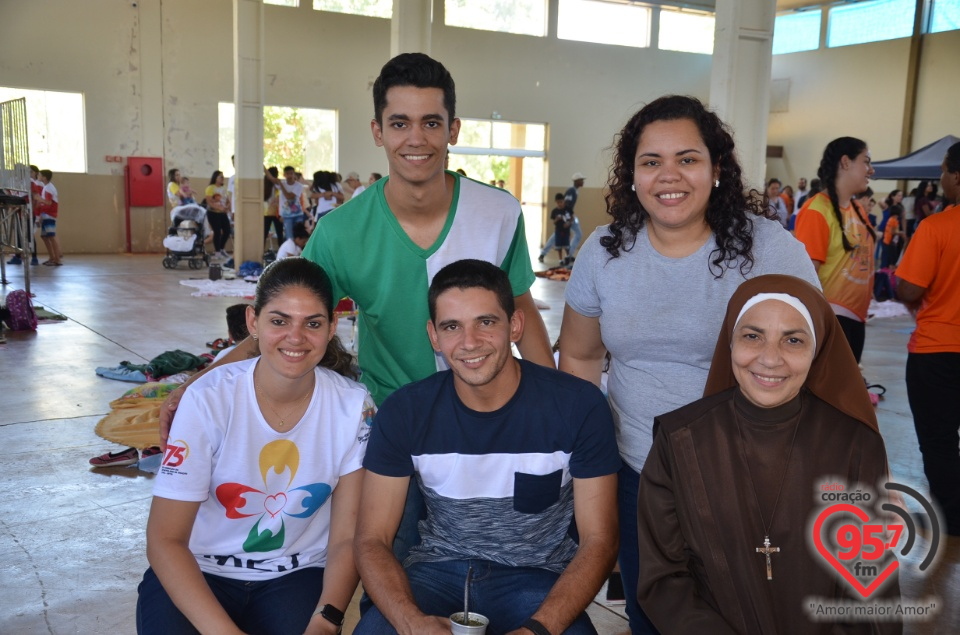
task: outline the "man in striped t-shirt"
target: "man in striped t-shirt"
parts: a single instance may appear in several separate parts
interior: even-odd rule
[[[616,556],[616,474],[621,465],[610,411],[600,390],[579,378],[512,357],[510,345],[522,336],[525,314],[516,308],[508,273],[488,262],[464,259],[441,268],[430,283],[428,335],[433,348],[451,368],[399,389],[384,401],[375,421],[364,465],[367,469],[355,542],[358,567],[366,590],[376,605],[364,615],[355,634],[391,632],[450,633],[447,617],[461,608],[466,571],[473,566],[473,610],[490,618],[491,631],[507,633],[523,628],[536,633],[596,633],[584,610],[605,581]],[[427,516],[420,524],[421,540],[401,565],[391,547],[404,510],[404,495],[413,476],[426,502]]]

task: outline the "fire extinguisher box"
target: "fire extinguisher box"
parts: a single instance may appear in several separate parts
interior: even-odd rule
[[[127,186],[130,198],[130,206],[135,207],[156,207],[164,205],[164,178],[162,166],[162,159],[157,157],[128,157]]]

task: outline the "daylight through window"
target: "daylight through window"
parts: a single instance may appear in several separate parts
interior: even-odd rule
[[[268,166],[275,165],[282,169],[286,165],[291,165],[304,173],[308,179],[315,170],[337,171],[337,113],[333,110],[264,106],[264,164]],[[235,111],[233,103],[219,102],[219,169],[230,175],[234,171],[230,159],[235,147],[235,134],[234,125]]]
[[[780,54],[814,50],[818,49],[820,45],[820,38],[822,11],[819,9],[780,15],[776,17],[773,42],[773,54]]]
[[[55,172],[86,172],[85,128],[83,95],[79,93],[34,90],[0,87],[0,102],[26,97],[28,138],[30,162],[41,169],[49,169]]]
[[[487,0],[480,2],[473,0],[445,0],[445,24],[451,26],[544,37],[546,33],[546,0]]]
[[[664,50],[668,50],[708,54],[712,54],[714,46],[715,15],[708,13],[665,9],[661,9],[658,48]]]
[[[650,47],[650,39],[651,9],[640,5],[616,3],[603,0],[560,0],[558,19],[558,39],[637,47]]]
[[[872,0],[872,1],[830,8],[828,15],[828,27],[827,46],[836,47],[908,37],[912,36],[916,4],[915,0]]]

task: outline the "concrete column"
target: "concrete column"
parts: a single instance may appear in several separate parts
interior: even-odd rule
[[[391,23],[391,58],[401,53],[421,52],[429,55],[431,51],[431,34],[433,15],[433,0],[393,0],[393,17]],[[442,1],[437,3],[442,5]]]
[[[141,156],[164,157],[163,75],[162,70],[162,20],[160,0],[142,0],[139,4],[139,46],[141,146],[133,153]]]
[[[769,115],[773,32],[776,8],[776,0],[717,0],[715,38],[710,93],[710,104],[724,122],[732,128],[746,186],[763,190],[766,165],[767,130]]]
[[[265,89],[265,20],[262,0],[233,0],[234,12],[234,87],[235,119],[235,164],[236,172],[234,210],[235,223],[234,244],[234,261],[237,266],[245,260],[261,261],[263,252],[263,112]]]

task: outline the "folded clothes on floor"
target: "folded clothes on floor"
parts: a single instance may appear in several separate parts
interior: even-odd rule
[[[97,375],[107,378],[122,381],[132,382],[140,384],[145,383],[147,379],[146,375],[142,371],[127,367],[125,362],[120,365],[112,368],[104,367],[97,367],[95,371]]]

